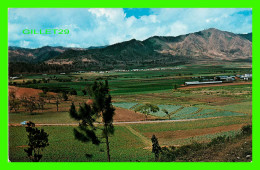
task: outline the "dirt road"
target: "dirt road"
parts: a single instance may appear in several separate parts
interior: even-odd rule
[[[140,121],[124,122],[113,122],[114,125],[133,124],[142,124],[155,123],[159,123],[176,122],[192,121],[199,120],[203,120],[201,119],[184,119],[180,120],[156,120],[144,121]],[[78,123],[70,123],[64,124],[56,123],[58,124],[54,123],[53,124],[45,123],[44,124],[38,123],[40,124],[36,124],[36,126],[78,126]],[[17,123],[10,123],[9,126],[25,126]],[[207,119],[213,119],[211,118],[204,118]]]

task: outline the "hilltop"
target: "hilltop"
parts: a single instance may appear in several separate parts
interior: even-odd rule
[[[250,62],[252,61],[252,33],[246,34],[236,34],[212,28],[209,29],[184,35],[176,36],[154,36],[142,41],[134,39],[106,46],[99,47],[81,48],[57,47],[53,47],[47,46],[34,49],[15,47],[9,47],[9,62],[16,63],[16,62],[31,63],[40,63],[50,65],[77,65],[77,69],[91,69],[102,70],[120,68],[142,67],[143,66],[153,67],[186,64],[191,64],[201,62],[231,62],[235,61]]]

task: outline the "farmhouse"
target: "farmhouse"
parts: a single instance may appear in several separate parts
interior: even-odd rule
[[[19,77],[10,77],[10,79],[14,80],[15,79],[19,79]]]
[[[221,81],[210,81],[204,82],[195,81],[191,82],[185,82],[185,84],[186,86],[191,85],[196,85],[209,84],[220,84],[223,82]]]
[[[240,78],[240,79],[247,80],[252,80],[252,74],[243,74],[245,75],[241,75]]]
[[[236,80],[235,77],[237,76],[219,76],[215,77],[215,80],[225,82],[232,82]]]

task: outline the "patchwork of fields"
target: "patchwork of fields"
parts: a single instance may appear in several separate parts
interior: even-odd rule
[[[202,76],[211,76],[248,73],[250,68],[237,67],[239,65],[229,66],[209,66],[181,66],[179,70],[142,71],[134,72],[89,73],[58,75],[25,75],[24,79],[14,80],[17,84],[9,87],[13,88],[17,94],[17,98],[27,95],[32,95],[36,96],[43,92],[42,88],[48,88],[47,94],[59,95],[59,92],[52,91],[58,88],[70,90],[73,89],[77,91],[77,95],[68,95],[68,101],[60,100],[59,107],[59,111],[57,111],[55,98],[45,102],[44,109],[35,111],[31,114],[21,106],[18,110],[9,112],[9,159],[14,162],[29,161],[25,154],[24,149],[28,144],[25,128],[19,124],[23,121],[32,121],[45,130],[49,135],[50,146],[46,147],[41,161],[53,162],[88,161],[107,161],[105,149],[105,145],[95,146],[90,143],[86,144],[75,140],[73,133],[73,128],[79,124],[69,116],[69,110],[72,102],[78,110],[79,105],[88,101],[90,97],[83,94],[82,90],[87,88],[97,79],[108,79],[113,105],[116,109],[114,118],[114,122],[118,122],[115,126],[115,133],[110,137],[111,155],[111,161],[121,162],[122,161],[154,161],[154,156],[151,150],[151,139],[152,135],[156,135],[161,146],[175,146],[177,147],[195,142],[208,142],[215,137],[223,135],[230,136],[235,136],[239,133],[242,126],[252,123],[252,84],[247,84],[228,86],[204,87],[188,89],[175,89],[175,84],[178,87],[186,81],[193,81],[197,80]],[[147,122],[144,114],[134,111],[134,107],[145,103],[150,103],[158,106],[160,110],[154,113],[149,113]],[[29,83],[23,83],[23,81],[41,80],[44,78],[49,78],[49,82]],[[93,158],[88,159],[84,156],[87,153],[93,154]],[[168,111],[169,116],[163,112],[164,109]],[[62,82],[57,80],[68,80],[70,82]]]
[[[212,109],[206,109],[195,107],[186,107],[174,105],[159,105],[157,106],[161,109],[157,112],[151,112],[150,115],[156,116],[158,117],[167,118],[167,114],[166,114],[161,110],[165,109],[168,111],[172,120],[191,119],[210,118],[214,117],[231,116],[242,116],[246,114],[242,113],[234,112],[229,111]],[[132,110],[131,109],[135,106],[139,104],[140,103],[132,103],[128,102],[130,103],[115,103],[113,104],[114,106],[123,108]]]

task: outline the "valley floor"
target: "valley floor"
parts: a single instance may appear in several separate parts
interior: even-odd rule
[[[246,125],[252,124],[252,82],[245,82],[241,81],[230,85],[199,86],[181,87],[174,90],[174,84],[182,82],[191,79],[190,69],[186,73],[184,69],[183,76],[176,76],[176,72],[150,72],[131,74],[133,73],[115,73],[104,76],[110,78],[112,99],[113,104],[116,109],[114,118],[115,134],[109,137],[111,149],[111,161],[118,162],[147,162],[154,161],[154,155],[152,149],[151,136],[155,135],[158,139],[160,145],[167,147],[173,146],[178,147],[195,143],[207,143],[219,136],[228,136],[233,139],[241,132],[241,128]],[[33,84],[25,85],[27,87],[9,86],[9,92],[14,91],[17,99],[32,96],[38,99],[42,87],[46,87],[50,88],[57,87],[67,87],[76,89],[79,95],[68,95],[68,101],[61,100],[58,107],[58,112],[55,99],[46,100],[44,108],[36,110],[30,113],[22,106],[16,111],[9,111],[9,158],[11,162],[23,162],[29,161],[24,150],[27,146],[27,135],[24,126],[20,123],[24,121],[31,121],[35,123],[38,128],[43,128],[49,135],[49,141],[50,145],[44,149],[42,162],[83,162],[88,161],[99,162],[103,162],[107,161],[105,149],[105,145],[96,146],[79,142],[74,138],[73,129],[77,127],[78,122],[69,117],[69,111],[72,101],[78,110],[80,104],[84,103],[89,101],[89,97],[82,94],[81,90],[93,80],[98,77],[87,77],[92,76],[87,73],[77,75],[69,75],[74,78],[72,82],[59,82],[52,80],[48,83]],[[197,151],[192,154],[176,159],[176,161],[211,161],[215,162],[228,161],[251,161],[240,148],[245,148],[248,152],[252,151],[251,146],[252,136],[247,136],[220,145],[216,148],[212,147]],[[141,113],[134,111],[133,107],[145,103],[151,103],[159,107],[160,111],[154,113],[150,113],[147,118]],[[90,81],[79,81],[78,78],[80,77],[92,79]],[[90,159],[85,158],[86,152],[94,156]],[[59,93],[47,92],[47,95],[55,96]],[[161,109],[168,109],[169,115],[165,114]],[[41,78],[41,76],[34,76],[33,78]]]

